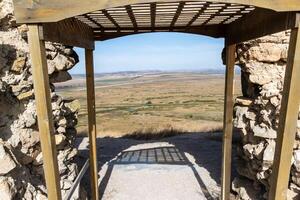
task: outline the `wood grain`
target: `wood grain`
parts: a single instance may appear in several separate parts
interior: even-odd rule
[[[296,129],[299,111],[300,97],[300,76],[299,78],[300,70],[300,28],[294,28],[292,30],[288,55],[288,60],[285,75],[283,94],[280,113],[279,125],[277,133],[276,147],[275,152],[274,160],[273,169],[271,176],[271,186],[269,194],[269,200],[283,200],[287,199],[287,191],[290,174],[292,156],[294,141],[295,141]]]
[[[224,107],[223,130],[223,142],[222,155],[221,190],[221,200],[230,200],[231,174],[231,167],[232,147],[232,143],[233,121],[233,111],[234,101],[233,97],[234,93],[234,75],[235,57],[236,45],[230,45],[226,44],[226,66],[225,89]]]
[[[42,31],[41,27],[37,25],[30,25],[29,28],[28,37],[32,67],[33,79],[37,112],[39,132],[40,136],[40,141],[42,150],[44,174],[47,188],[48,199],[59,200],[61,199],[60,183],[60,179],[58,170],[57,157],[57,152],[55,143],[54,132],[54,127],[52,117],[52,112],[50,92],[48,72],[45,49],[45,42],[40,38],[43,38]]]
[[[96,144],[97,136],[96,122],[95,101],[95,97],[94,76],[93,51],[88,49],[85,50],[86,68],[86,78],[87,94],[87,98],[88,120],[88,127],[89,143],[89,147],[90,169],[90,176],[91,174],[90,180],[91,184],[92,198],[93,200],[97,200],[99,199],[98,178],[98,172],[97,151],[97,142]]]

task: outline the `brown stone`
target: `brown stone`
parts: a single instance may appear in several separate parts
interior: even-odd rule
[[[21,73],[24,67],[26,62],[26,58],[24,57],[21,57],[17,58],[14,62],[12,66],[11,71],[13,71],[17,73]]]

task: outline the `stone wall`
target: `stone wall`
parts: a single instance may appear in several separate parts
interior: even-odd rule
[[[27,40],[27,26],[17,26],[13,14],[12,0],[0,0],[0,111],[0,199],[35,199],[37,200],[46,199],[46,192],[45,183],[43,179],[43,161],[37,128],[37,120],[31,70],[31,65]],[[74,157],[77,152],[73,147],[73,141],[76,134],[75,126],[77,122],[77,114],[79,107],[78,101],[70,99],[64,99],[55,92],[54,82],[66,81],[71,78],[67,70],[71,69],[78,61],[78,57],[71,47],[63,46],[59,44],[47,43],[46,47],[48,63],[48,69],[51,85],[51,91],[53,114],[55,126],[55,139],[58,150],[58,157],[59,171],[61,178],[61,187],[64,194],[70,187],[77,174],[77,166],[74,161]]]
[[[233,181],[233,190],[238,193],[237,199],[260,199],[267,198],[267,194],[270,187],[270,177],[274,156],[279,119],[279,115],[282,96],[282,92],[285,72],[290,32],[288,31],[272,35],[238,45],[237,50],[237,62],[241,69],[243,97],[237,99],[234,111],[235,115],[234,126],[238,129],[242,136],[242,143],[238,149],[239,158],[239,162],[237,170],[240,175],[247,178],[238,178]],[[290,200],[298,194],[300,199],[300,120],[296,138],[292,163],[291,178],[289,194]]]

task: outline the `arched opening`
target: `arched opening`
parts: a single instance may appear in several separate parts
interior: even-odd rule
[[[96,43],[96,49],[94,53],[95,67],[95,85],[97,130],[98,137],[97,141],[100,154],[98,156],[100,176],[100,194],[103,199],[121,199],[125,195],[130,195],[132,199],[140,199],[146,194],[148,199],[155,199],[163,197],[167,199],[178,198],[182,199],[217,198],[221,190],[220,186],[222,147],[222,140],[225,74],[225,70],[221,56],[224,43],[224,39],[216,39],[192,34],[176,33],[147,33],[128,36]],[[75,67],[73,71],[73,80],[68,83],[58,84],[57,88],[63,96],[70,96],[80,100],[81,108],[77,130],[86,137],[87,133],[87,116],[84,61],[83,64]],[[240,95],[240,78],[236,75],[236,95]],[[80,49],[76,49],[81,60],[84,60],[84,52]],[[80,146],[87,146],[87,140],[83,139]],[[80,149],[82,155],[86,150]],[[89,183],[87,175],[85,182]],[[180,184],[187,185],[181,188]],[[113,193],[117,189],[118,193]]]

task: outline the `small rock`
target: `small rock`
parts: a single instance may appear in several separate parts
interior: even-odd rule
[[[18,100],[21,100],[19,101],[24,100],[31,98],[34,94],[34,91],[32,90],[30,90],[30,91],[22,93],[17,96]]]
[[[56,134],[55,137],[55,142],[58,147],[59,148],[63,147],[65,143],[66,139],[66,136],[62,134]]]
[[[69,108],[72,113],[78,112],[80,108],[80,104],[79,100],[73,100],[73,101],[66,103],[65,104],[66,107]]]
[[[4,175],[8,173],[16,167],[16,164],[9,154],[6,149],[3,145],[3,144],[0,143],[0,162],[1,160],[0,165],[0,176]]]
[[[24,67],[26,62],[26,58],[24,57],[20,57],[16,59],[13,64],[11,70],[12,71],[19,73],[21,73]]]
[[[17,190],[16,190],[14,182],[12,178],[8,177],[4,177],[0,176],[0,199],[3,200],[10,200],[14,199],[14,197],[16,193]],[[1,161],[2,163],[2,160]]]
[[[65,127],[61,127],[61,126],[57,128],[57,132],[62,134],[66,133],[66,128]]]
[[[34,160],[33,163],[35,165],[39,165],[43,164],[43,156],[41,151]]]

